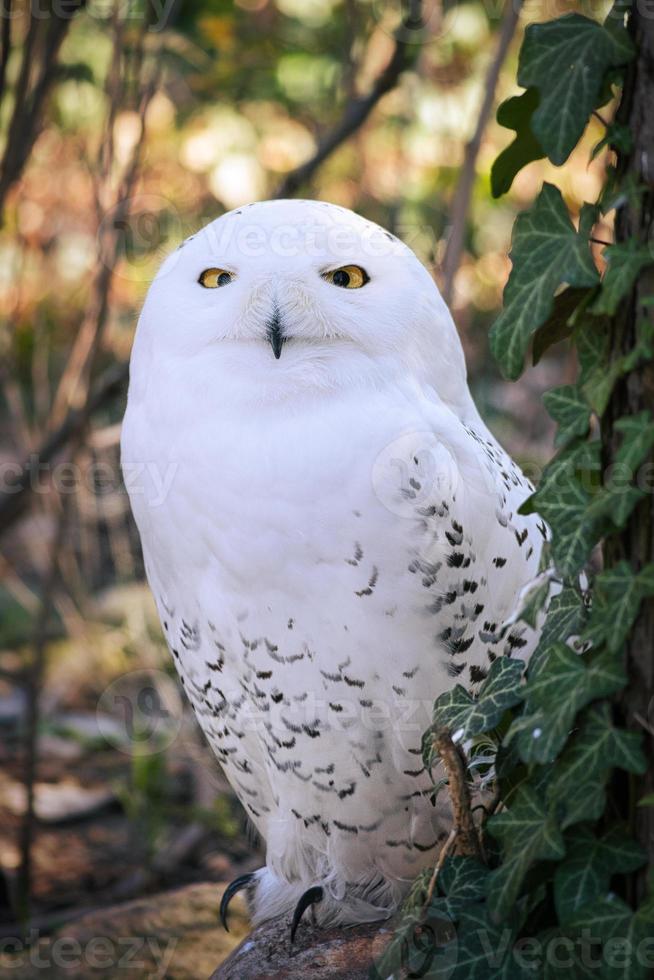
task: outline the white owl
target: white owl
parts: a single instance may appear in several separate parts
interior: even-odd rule
[[[410,250],[388,232],[345,209],[315,201],[263,202],[227,213],[191,238],[165,261],[149,291],[137,329],[122,442],[123,466],[144,476],[130,492],[151,586],[175,664],[205,734],[248,814],[267,844],[265,867],[232,883],[222,909],[236,890],[246,886],[254,921],[293,911],[293,932],[305,907],[315,902],[319,922],[353,923],[392,915],[419,870],[433,863],[448,829],[448,804],[431,802],[431,779],[423,766],[420,743],[436,697],[457,682],[470,687],[482,680],[495,656],[527,656],[536,637],[523,626],[500,630],[521,589],[537,572],[545,527],[536,516],[522,517],[517,510],[532,488],[482,423],[467,386],[464,357],[452,318],[430,276]]]

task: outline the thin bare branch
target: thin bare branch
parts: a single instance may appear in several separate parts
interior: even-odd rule
[[[100,346],[108,318],[110,290],[115,268],[118,262],[121,237],[129,218],[132,194],[138,178],[145,133],[145,118],[149,104],[157,89],[160,76],[160,67],[156,62],[148,79],[141,81],[142,90],[139,106],[140,133],[135,141],[130,158],[124,169],[111,211],[113,220],[101,228],[98,240],[98,256],[99,264],[94,291],[95,305],[90,307],[81,325],[57,388],[50,419],[50,426],[58,428],[62,426],[69,410],[80,406]],[[101,150],[100,166],[105,168],[103,183],[107,185],[111,183],[112,164],[103,159]],[[137,46],[140,76],[143,68],[144,48],[144,35],[142,31]],[[117,25],[115,43],[119,46],[122,42],[121,25]],[[123,86],[115,88],[114,100],[122,99]],[[108,115],[114,117],[115,107],[111,104]],[[108,200],[104,206],[111,206]]]
[[[26,791],[26,809],[21,822],[20,835],[21,862],[17,883],[17,917],[22,924],[29,920],[30,911],[33,853],[33,841],[35,825],[35,789],[38,755],[39,701],[44,671],[48,628],[53,607],[59,555],[65,535],[67,510],[65,500],[62,498],[46,574],[43,581],[40,607],[35,626],[31,661],[26,674],[26,689],[27,697],[24,783]]]
[[[484,87],[484,94],[474,134],[466,146],[463,165],[451,209],[451,222],[449,235],[442,264],[442,292],[446,303],[451,301],[455,276],[460,264],[469,209],[476,172],[476,164],[484,133],[494,104],[496,87],[500,72],[507,55],[520,15],[522,0],[507,0],[502,22],[496,51],[487,71]]]
[[[428,907],[431,902],[437,881],[446,859],[452,850],[457,838],[457,828],[452,828],[445,842],[442,846],[436,863],[430,879],[424,905]]]
[[[96,412],[124,390],[128,376],[128,364],[120,364],[109,369],[99,378],[82,408],[70,410],[61,425],[47,436],[43,443],[22,464],[21,471],[15,479],[11,490],[0,493],[0,534],[4,532],[22,513],[33,490],[33,477],[43,466],[47,466],[84,428],[88,419]]]
[[[2,0],[0,7],[0,15],[2,18],[2,26],[0,30],[0,103],[4,95],[7,66],[11,50],[12,0]]]
[[[389,61],[378,77],[367,95],[354,98],[347,105],[339,123],[321,139],[314,155],[308,160],[286,175],[275,194],[276,199],[293,196],[302,185],[308,181],[323,162],[350,137],[359,130],[381,98],[396,86],[402,73],[411,66],[415,55],[416,43],[411,40],[407,40],[406,33],[417,28],[421,21],[422,5],[421,0],[411,0],[406,15],[396,32],[394,49]]]
[[[30,22],[21,55],[21,63],[15,87],[14,104],[8,128],[7,138],[0,168],[0,223],[7,193],[20,177],[40,130],[44,105],[57,75],[59,49],[76,13],[85,6],[86,0],[72,0],[65,12],[48,11],[47,19],[35,11],[30,11]],[[9,50],[4,47],[5,39],[3,35],[2,58],[9,57]]]

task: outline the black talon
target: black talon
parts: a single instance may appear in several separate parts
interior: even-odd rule
[[[294,942],[295,934],[298,926],[306,909],[322,900],[324,894],[322,886],[313,886],[306,891],[300,898],[295,909],[291,925],[291,943]]]
[[[225,890],[220,903],[220,919],[225,930],[229,932],[227,921],[227,917],[228,907],[231,900],[237,893],[248,886],[255,877],[255,872],[251,872],[241,875],[232,881]]]

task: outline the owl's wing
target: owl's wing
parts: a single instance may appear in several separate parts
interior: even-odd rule
[[[414,568],[417,580],[416,592],[433,618],[433,625],[449,657],[448,670],[455,677],[470,668],[470,681],[482,680],[492,660],[500,654],[526,656],[536,643],[536,633],[521,622],[505,628],[525,587],[537,574],[547,528],[538,515],[521,515],[518,508],[533,490],[530,483],[477,417],[469,424],[440,407],[426,414],[426,425],[398,438],[374,481],[386,506],[407,518],[407,536],[411,535],[411,521],[418,523],[419,531]]]

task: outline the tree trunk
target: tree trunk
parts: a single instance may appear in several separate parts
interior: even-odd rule
[[[652,246],[654,223],[654,20],[640,4],[634,4],[629,22],[638,51],[626,81],[617,120],[628,126],[633,138],[633,151],[621,158],[618,165],[623,181],[630,181],[643,187],[643,194],[629,195],[628,203],[617,211],[616,236],[617,241],[637,240],[639,244]],[[637,622],[626,646],[626,668],[629,680],[617,707],[625,724],[644,735],[644,753],[651,763],[654,758],[654,596],[643,602]],[[654,467],[651,459],[641,466],[639,484],[648,493],[635,509],[624,531],[608,540],[605,549],[608,564],[626,558],[635,572],[654,560]],[[619,418],[648,410],[654,415],[654,362],[648,361],[622,379],[615,389],[605,420],[603,438],[607,461],[614,455],[619,438],[614,425]],[[624,301],[614,321],[611,356],[616,358],[636,347],[638,322],[654,319],[654,307],[644,304],[654,296],[654,267],[648,267],[642,272],[631,293]],[[654,764],[643,777],[614,787],[614,801],[618,812],[631,821],[633,831],[648,854],[650,866],[654,866],[654,807],[635,807],[636,802],[646,794],[654,792]],[[628,896],[633,903],[642,900],[646,885],[645,868],[629,882]]]
[[[290,944],[290,923],[287,915],[258,926],[214,973],[210,980],[309,980],[368,980],[371,968],[393,936],[394,923],[386,921],[345,928],[337,927],[322,929],[311,924],[309,916],[299,925],[294,944]]]

